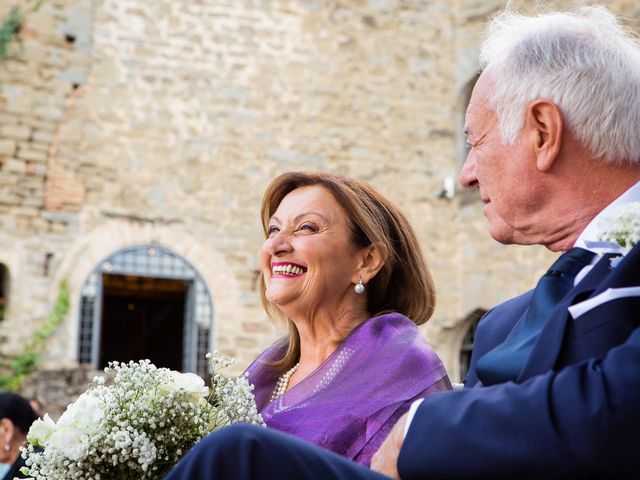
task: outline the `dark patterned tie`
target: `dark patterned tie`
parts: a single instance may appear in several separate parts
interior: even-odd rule
[[[534,291],[530,306],[523,319],[518,323],[504,342],[488,352],[477,361],[476,367],[478,378],[486,385],[491,385],[516,379],[527,360],[538,336],[548,320],[552,311],[573,287],[576,275],[591,262],[595,254],[579,247],[575,247],[560,256],[545,275],[540,279]]]

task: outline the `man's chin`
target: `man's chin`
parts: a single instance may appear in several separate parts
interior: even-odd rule
[[[489,224],[489,232],[492,238],[498,242],[506,245],[511,244],[519,243],[516,238],[517,234],[516,230],[507,223],[499,216],[493,212],[485,212],[485,215]]]
[[[513,231],[506,231],[499,229],[496,230],[490,229],[490,234],[493,239],[498,242],[502,244],[509,245],[518,243],[515,238]]]
[[[527,245],[544,244],[541,240],[531,235],[525,234],[516,230],[511,227],[505,228],[490,228],[490,234],[493,239],[498,242],[505,245],[510,245],[514,244],[521,245]]]

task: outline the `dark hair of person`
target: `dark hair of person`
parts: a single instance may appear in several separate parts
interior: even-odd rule
[[[38,417],[27,400],[20,395],[10,392],[0,392],[0,418],[8,418],[22,433],[26,435],[31,425]]]

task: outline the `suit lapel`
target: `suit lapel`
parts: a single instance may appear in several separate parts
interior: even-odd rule
[[[599,286],[611,271],[610,256],[603,256],[593,267],[584,279],[573,289],[566,296],[551,313],[551,317],[541,332],[524,367],[518,376],[517,381],[519,383],[532,376],[552,370],[558,357],[563,340],[565,330],[569,315],[568,307],[574,303],[577,298],[587,299]]]
[[[608,277],[595,288],[594,296],[612,287],[619,288],[625,287],[638,286],[638,278],[640,273],[638,265],[640,264],[640,243],[633,248],[615,268],[611,268],[612,272]]]

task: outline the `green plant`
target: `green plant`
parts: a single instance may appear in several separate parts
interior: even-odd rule
[[[8,54],[10,46],[14,41],[20,41],[19,33],[24,19],[24,13],[16,7],[12,7],[8,16],[0,25],[0,61],[6,58]],[[44,0],[37,0],[30,11],[35,11],[40,7]]]
[[[8,17],[0,26],[0,60],[4,59],[7,55],[10,46],[13,41],[19,38],[18,36],[23,18],[23,15],[17,7],[13,7],[10,12]]]
[[[24,351],[13,359],[10,366],[10,373],[7,375],[0,375],[0,390],[6,390],[17,391],[20,387],[25,378],[37,368],[39,364],[41,351],[47,339],[56,329],[64,319],[69,310],[69,291],[67,281],[63,280],[60,285],[59,292],[51,311],[43,325],[38,328],[30,339],[25,342]]]

